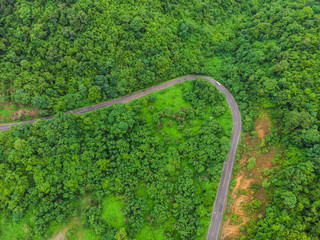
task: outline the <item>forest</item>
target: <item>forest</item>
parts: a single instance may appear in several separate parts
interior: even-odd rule
[[[190,1],[191,6],[197,3],[196,8],[189,13],[189,7],[182,3],[177,4],[158,1],[111,1],[107,0],[89,1],[61,1],[57,0],[47,1],[21,1],[1,0],[0,5],[0,77],[1,101],[11,101],[40,109],[42,115],[50,114],[73,109],[126,94],[190,72],[201,72],[204,67],[204,54],[209,55],[213,48],[208,44],[212,41],[204,28],[199,26],[197,22],[207,22],[214,18],[210,13],[209,2],[202,2]],[[190,47],[186,50],[184,46],[188,44],[191,36],[203,47],[195,49]],[[203,13],[198,15],[198,10]]]
[[[33,178],[18,171],[36,171],[41,174],[50,161],[50,156],[61,150],[60,157],[54,161],[63,169],[63,157],[76,161],[81,149],[79,141],[87,144],[86,139],[94,135],[85,131],[100,131],[95,120],[90,122],[91,117],[65,116],[59,112],[73,109],[127,94],[185,74],[205,74],[213,77],[225,85],[236,99],[241,111],[244,132],[250,132],[260,109],[266,110],[277,128],[265,138],[268,146],[276,145],[284,149],[284,155],[270,173],[268,181],[264,186],[268,191],[268,204],[263,217],[250,222],[242,231],[242,239],[320,239],[319,198],[319,171],[320,144],[319,121],[320,19],[320,3],[314,0],[217,1],[197,0],[173,1],[112,1],[102,0],[88,1],[74,0],[62,1],[56,0],[46,1],[0,0],[0,101],[40,110],[40,115],[58,114],[55,120],[33,126],[20,126],[10,131],[8,139],[1,143],[1,164],[6,161],[6,167],[1,170],[3,174],[11,174],[6,179],[8,188],[14,181],[22,185],[17,189],[6,190],[1,195],[1,208],[17,222],[24,216],[34,215],[27,211],[43,211],[34,216],[39,220],[32,233],[40,235],[46,231],[42,227],[60,213],[58,209],[46,220],[46,209],[57,209],[53,199],[50,205],[40,208],[30,207],[33,197],[26,201],[26,206],[19,205],[28,188],[32,189],[28,196],[35,196],[37,191],[29,185]],[[56,187],[57,191],[64,191],[74,184],[76,191],[55,195],[49,194],[50,184],[60,180],[55,178],[46,181],[42,176],[36,180],[44,188],[40,195],[55,199],[68,199],[64,209],[75,209],[75,200],[89,192],[100,203],[106,194],[97,195],[92,189],[102,187],[94,184],[96,176],[89,167],[103,153],[85,150],[84,161],[87,169],[79,172],[90,176],[90,184],[83,186],[75,169],[69,176],[79,180]],[[167,237],[193,239],[195,230],[204,227],[197,220],[195,225],[183,221],[185,233],[171,231],[162,226]],[[44,137],[47,143],[45,132],[53,145],[63,131],[62,141],[52,150],[45,150],[38,156],[33,153],[44,147],[35,139]],[[23,154],[28,154],[29,167],[14,162],[22,158],[15,147],[24,149]],[[125,172],[115,186],[111,180],[104,185],[113,192],[117,187],[121,190]],[[122,130],[135,129],[129,122],[117,129],[115,137],[122,137]],[[130,229],[124,228],[118,235],[137,236]],[[147,109],[137,114],[133,108],[130,119],[146,114]],[[121,146],[113,146],[115,153],[125,156],[129,153],[120,153]],[[102,215],[98,205],[94,208],[90,214]],[[93,113],[92,119],[99,118],[104,110]],[[91,224],[104,225],[91,216]],[[30,140],[37,148],[27,148]],[[26,140],[15,143],[12,139],[18,138]],[[98,149],[96,140],[90,148]],[[69,144],[68,150],[63,147],[65,140]],[[147,205],[143,201],[134,207]],[[102,140],[106,135],[97,133]],[[9,198],[11,204],[3,205]],[[141,131],[142,137],[149,132]],[[13,216],[9,211],[18,211]],[[200,235],[206,230],[198,230]],[[80,166],[75,162],[73,168]],[[194,227],[187,228],[187,223]],[[98,147],[104,149],[106,144]],[[73,128],[73,124],[81,127]]]
[[[59,114],[52,120],[38,121],[33,125],[19,125],[0,135],[0,214],[1,218],[0,231],[0,239],[42,239],[49,238],[56,229],[71,222],[72,228],[68,229],[69,239],[79,239],[79,229],[89,232],[85,239],[155,239],[187,239],[204,239],[211,217],[212,208],[224,161],[228,152],[232,126],[231,112],[223,94],[218,91],[211,83],[201,79],[180,84],[126,104],[120,104],[83,115]]]

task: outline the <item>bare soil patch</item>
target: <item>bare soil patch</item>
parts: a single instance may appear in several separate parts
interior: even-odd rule
[[[66,234],[70,227],[70,226],[63,228],[57,235],[49,239],[50,240],[64,240]]]
[[[233,237],[238,235],[240,234],[239,230],[241,226],[247,223],[250,219],[250,218],[244,210],[242,206],[243,201],[244,202],[249,202],[250,200],[250,196],[248,195],[239,195],[238,192],[244,190],[248,189],[250,186],[251,182],[253,182],[253,179],[248,179],[241,174],[236,176],[237,183],[235,187],[232,192],[231,199],[234,199],[233,203],[230,207],[231,213],[233,213],[238,214],[243,222],[239,224],[232,224],[232,219],[228,218],[224,225],[223,238],[224,239],[233,239]]]
[[[31,118],[35,118],[39,116],[40,112],[40,110],[38,109],[24,109],[24,107],[22,104],[18,104],[13,102],[0,102],[0,122],[9,122],[18,120],[22,117],[19,116],[22,116],[24,118],[28,117]]]
[[[260,139],[264,139],[265,135],[269,134],[270,132],[270,121],[268,117],[267,113],[262,113],[261,116],[256,119],[255,128],[258,134],[258,136]]]
[[[18,108],[22,108],[23,106],[23,104],[11,102],[0,102],[0,106],[5,106],[6,109],[9,109],[12,105],[16,105]]]
[[[38,109],[32,109],[24,110],[26,109],[22,109],[20,110],[19,110],[10,114],[10,116],[6,117],[6,119],[10,119],[14,121],[19,119],[20,116],[25,117],[29,117],[34,118],[40,114],[40,110]]]
[[[266,177],[263,174],[263,170],[267,168],[271,169],[273,167],[272,160],[279,151],[274,147],[268,148],[268,152],[264,153],[258,150],[258,146],[263,140],[266,135],[270,133],[270,121],[267,114],[263,113],[255,122],[255,129],[258,133],[258,136],[251,136],[248,132],[243,139],[243,145],[240,162],[239,160],[240,169],[235,177],[237,182],[231,193],[231,197],[228,201],[233,203],[226,208],[231,212],[228,214],[237,214],[242,221],[242,222],[234,224],[230,217],[224,222],[222,232],[222,239],[240,239],[241,235],[240,228],[246,224],[251,219],[258,216],[259,214],[263,215],[265,210],[266,204],[268,200],[265,194],[265,190],[260,185],[259,190],[253,191],[251,187],[252,183],[257,183],[261,185],[263,181]],[[244,209],[243,205],[252,201],[253,199],[257,199],[264,203],[260,212],[255,212],[252,214],[248,214]],[[250,170],[247,169],[248,161],[249,158],[256,158],[256,163],[254,168]]]

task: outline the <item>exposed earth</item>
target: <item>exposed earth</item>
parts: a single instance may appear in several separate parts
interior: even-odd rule
[[[257,218],[259,215],[263,215],[268,200],[266,196],[265,191],[261,186],[262,182],[267,177],[262,173],[266,169],[272,169],[273,165],[272,160],[275,157],[279,150],[273,147],[264,146],[265,136],[269,134],[271,129],[270,119],[268,117],[266,113],[260,113],[260,117],[257,118],[255,124],[255,133],[251,134],[247,133],[244,138],[241,154],[241,160],[239,161],[240,169],[235,176],[236,184],[231,192],[231,196],[227,210],[228,219],[224,222],[222,232],[222,239],[240,239],[241,235],[240,229],[253,218]],[[260,211],[249,214],[245,209],[244,205],[253,201],[251,200],[260,200],[263,204]],[[250,170],[247,169],[248,161],[251,157],[256,159],[255,166]],[[259,190],[253,190],[253,184],[259,185]]]

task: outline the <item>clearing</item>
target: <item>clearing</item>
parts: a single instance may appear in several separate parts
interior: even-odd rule
[[[265,193],[265,189],[261,186],[264,179],[266,179],[264,174],[265,169],[270,169],[273,167],[272,160],[275,157],[279,150],[274,147],[268,147],[265,143],[265,136],[269,134],[271,127],[270,120],[265,112],[261,112],[255,123],[255,132],[249,133],[246,134],[243,141],[243,146],[241,150],[241,158],[239,162],[240,168],[235,177],[236,183],[233,189],[230,193],[232,198],[228,199],[228,204],[226,212],[228,219],[224,222],[222,230],[222,239],[240,239],[241,235],[241,227],[245,225],[250,219],[263,216],[265,210],[266,204],[268,200]]]
[[[40,113],[39,109],[24,107],[24,106],[20,104],[16,104],[8,102],[0,102],[0,123],[11,122],[21,120],[27,120],[39,117]]]

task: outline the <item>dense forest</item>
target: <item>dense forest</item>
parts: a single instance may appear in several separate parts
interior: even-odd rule
[[[211,217],[212,208],[224,161],[228,152],[232,126],[231,112],[223,95],[210,83],[204,80],[195,80],[178,85],[127,104],[120,104],[80,116],[71,114],[66,115],[58,114],[53,120],[39,121],[32,125],[19,125],[0,135],[0,214],[2,218],[0,226],[0,239],[24,239],[28,237],[35,239],[49,238],[55,227],[81,217],[81,227],[90,228],[94,239],[125,239],[132,239],[148,239],[156,234],[156,239],[202,239],[206,234]],[[13,227],[14,224],[20,222],[24,224]],[[69,239],[77,238],[76,232]],[[89,202],[81,205],[81,200]]]
[[[1,101],[9,101],[40,109],[42,115],[68,110],[123,95],[185,74],[200,73],[212,76],[223,83],[234,95],[241,111],[244,131],[250,131],[260,108],[266,109],[278,127],[266,137],[266,144],[283,147],[285,154],[272,170],[264,187],[269,190],[269,202],[264,216],[248,224],[243,233],[243,239],[320,239],[319,198],[319,176],[320,138],[319,127],[320,13],[320,3],[314,0],[218,1],[199,0],[187,1],[72,1],[22,1],[0,0],[0,87]],[[9,139],[36,137],[42,138],[50,132],[50,137],[56,139],[57,129],[64,134],[60,145],[53,150],[42,152],[54,155],[59,150],[65,158],[69,153],[63,147],[64,141],[75,144],[71,151],[78,151],[78,140],[93,135],[90,131],[101,131],[96,122],[84,117],[59,115],[56,120],[31,127],[23,126],[13,129]],[[1,161],[10,161],[2,172],[13,174],[7,180],[7,186],[16,181],[21,183],[20,192],[5,191],[4,198],[13,201],[5,209],[22,209],[12,216],[17,220],[28,206],[16,205],[29,188],[30,176],[19,173],[25,166],[19,166],[17,175],[13,175],[16,157],[8,159],[8,149],[15,149],[16,145],[8,140],[2,143]],[[37,165],[38,157],[33,157],[32,162],[40,175],[49,161],[49,156],[41,158],[42,164]],[[36,235],[45,232],[41,227],[59,213],[43,220],[45,208],[40,208],[43,212],[35,217],[41,219]],[[76,198],[95,185],[82,186],[79,179],[76,183],[78,193],[69,193],[71,197]],[[23,140],[20,146],[26,149],[23,153],[32,156],[37,149],[29,149]],[[94,180],[95,175],[89,167],[85,172]],[[102,112],[111,110],[103,110],[92,113],[98,120]],[[96,155],[88,155],[85,161],[95,161]],[[44,179],[38,178],[44,188],[50,188]],[[184,236],[194,238],[194,232],[188,230]],[[125,228],[129,237],[136,236],[132,230]],[[68,208],[75,200],[67,195]],[[141,116],[147,112],[137,113],[133,110],[132,116]],[[71,120],[80,127],[72,130]],[[62,160],[56,159],[57,163],[62,167]],[[59,196],[49,196],[53,199],[60,199]],[[122,151],[114,146],[115,151]],[[100,133],[99,138],[106,137]],[[38,144],[36,139],[32,144]],[[169,235],[173,232],[166,230]]]
[[[5,0],[0,2],[0,88],[2,101],[12,101],[41,109],[43,115],[72,109],[111,98],[123,95],[187,73],[199,73],[204,71],[204,56],[212,56],[213,51],[212,46],[213,36],[211,31],[203,27],[215,19],[209,1],[191,1],[187,4],[156,1],[111,1],[107,0],[91,1],[40,1],[15,1]],[[200,47],[195,49],[184,47],[194,39]]]

